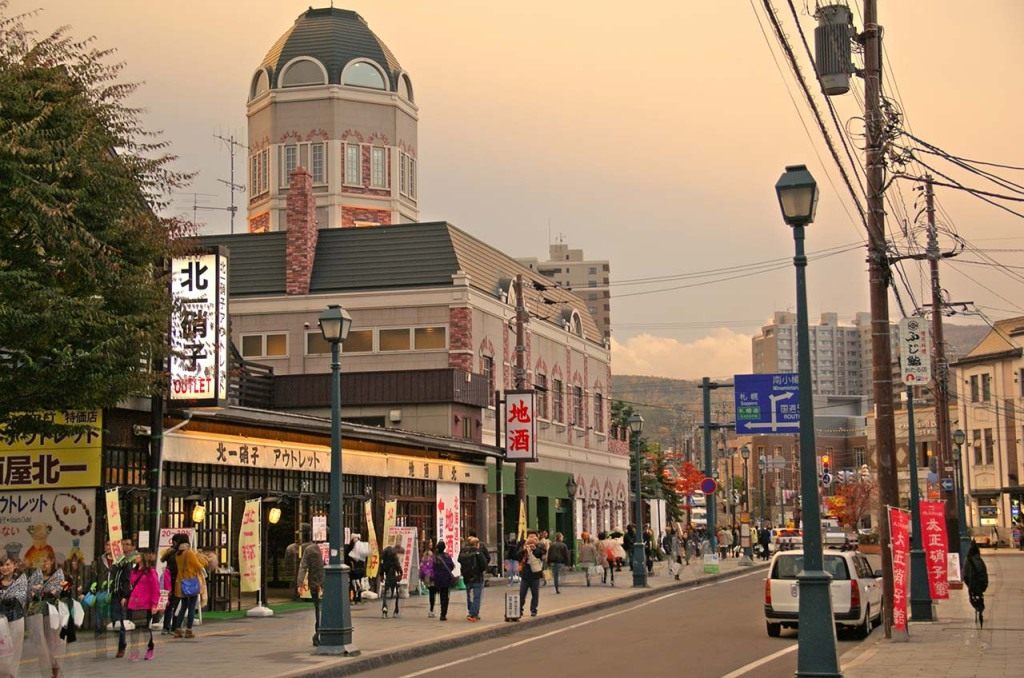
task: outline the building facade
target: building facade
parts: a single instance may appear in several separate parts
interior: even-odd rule
[[[611,338],[610,292],[609,288],[610,276],[610,266],[608,260],[594,260],[586,259],[582,249],[571,249],[563,241],[549,245],[549,258],[545,262],[535,258],[519,258],[519,262],[533,270],[551,279],[558,285],[573,291],[585,301],[590,312],[606,340]]]

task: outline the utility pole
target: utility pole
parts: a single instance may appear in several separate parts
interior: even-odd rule
[[[937,235],[932,176],[925,175],[926,212],[928,221],[926,254],[929,262],[932,297],[932,331],[935,378],[935,417],[937,433],[938,471],[942,496],[944,500],[949,552],[958,552],[959,521],[957,516],[956,499],[952,490],[946,490],[942,480],[953,477],[951,471],[947,470],[952,468],[952,446],[948,407],[948,370],[944,350],[943,323],[943,303],[938,264],[941,257]]]
[[[523,292],[523,278],[521,273],[515,277],[514,286],[516,300],[515,323],[516,333],[514,386],[518,390],[524,390],[526,386],[525,325],[528,318]],[[515,472],[517,498],[519,502],[520,510],[525,510],[527,503],[527,485],[526,462],[522,460],[517,460]]]
[[[864,0],[864,89],[866,129],[866,154],[868,254],[872,342],[876,453],[879,485],[879,532],[882,549],[884,628],[886,638],[892,638],[893,589],[892,553],[884,546],[890,543],[887,506],[899,506],[896,465],[891,346],[888,299],[890,273],[886,249],[884,199],[884,123],[880,107],[881,85],[881,29],[877,20],[877,0]]]
[[[711,423],[711,391],[718,388],[732,388],[734,384],[720,384],[712,381],[707,377],[703,377],[701,383],[703,406],[703,422],[704,472],[706,478],[714,478],[715,465],[713,461],[711,431],[723,428],[730,428],[727,424]],[[717,552],[716,522],[717,504],[717,498],[705,496],[705,506],[707,514],[707,529],[709,539],[713,552]]]

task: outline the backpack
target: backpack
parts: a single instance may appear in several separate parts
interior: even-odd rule
[[[124,558],[112,564],[108,572],[107,585],[107,589],[110,593],[112,600],[120,603],[121,600],[130,598],[133,587],[131,583],[132,560],[127,558]]]
[[[480,578],[483,572],[479,550],[471,553],[467,553],[464,559],[461,555],[459,559],[461,567],[461,572],[464,579],[468,581],[475,581]]]

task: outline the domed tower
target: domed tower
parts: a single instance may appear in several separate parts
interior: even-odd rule
[[[391,52],[356,12],[332,8],[312,9],[303,12],[267,53],[252,79],[247,107],[249,159],[248,231],[287,230],[286,203],[290,173],[300,165],[312,175],[318,228],[356,227],[417,221],[417,113],[411,81]]]

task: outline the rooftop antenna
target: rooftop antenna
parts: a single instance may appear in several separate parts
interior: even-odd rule
[[[230,162],[230,180],[218,179],[217,181],[225,185],[229,188],[230,198],[230,206],[226,208],[230,215],[230,233],[234,234],[235,217],[237,210],[235,203],[235,192],[244,191],[246,187],[235,183],[235,147],[248,150],[248,147],[236,140],[233,134],[228,137],[218,134],[212,135],[226,144],[229,148]]]
[[[198,224],[198,211],[201,210],[224,211],[230,212],[231,207],[218,207],[202,205],[198,203],[198,196],[209,197],[217,197],[212,194],[198,193],[190,193],[193,197],[193,202],[192,207],[193,215],[192,224]]]

